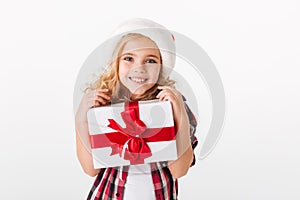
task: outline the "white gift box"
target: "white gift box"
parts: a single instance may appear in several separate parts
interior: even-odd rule
[[[107,106],[98,107],[90,109],[87,114],[92,154],[95,169],[119,166],[165,161],[177,159],[177,155],[175,131],[171,103],[168,101],[149,100],[151,101],[144,101],[125,103],[120,103]]]

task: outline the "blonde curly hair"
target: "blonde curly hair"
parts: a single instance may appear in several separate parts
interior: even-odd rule
[[[125,101],[130,101],[149,100],[154,99],[159,92],[157,86],[161,85],[174,87],[175,81],[170,79],[164,76],[162,72],[162,67],[161,69],[157,83],[152,87],[140,95],[132,94],[130,92],[121,82],[118,75],[120,55],[123,49],[127,42],[133,40],[141,38],[146,38],[150,40],[156,44],[153,40],[148,37],[138,33],[128,33],[121,38],[117,44],[112,55],[108,68],[104,72],[95,82],[90,84],[84,91],[85,92],[89,90],[104,89],[109,89],[109,95],[111,95],[112,103],[120,102]]]

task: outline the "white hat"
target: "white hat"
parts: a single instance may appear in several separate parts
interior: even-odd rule
[[[155,42],[159,49],[162,57],[163,73],[166,77],[170,74],[175,65],[176,56],[175,39],[173,34],[163,26],[155,22],[148,19],[138,18],[134,18],[125,21],[122,23],[113,31],[112,36],[118,35],[121,37],[129,33],[139,33],[146,36],[150,38]]]

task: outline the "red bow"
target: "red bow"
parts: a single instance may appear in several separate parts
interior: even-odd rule
[[[152,156],[151,151],[144,138],[146,135],[143,135],[147,129],[147,128],[144,122],[140,120],[138,110],[135,104],[131,104],[131,106],[125,106],[125,111],[121,112],[121,116],[124,122],[126,127],[122,128],[116,121],[112,119],[107,120],[111,123],[107,126],[117,131],[121,134],[117,137],[111,137],[108,135],[109,140],[114,144],[112,147],[112,151],[111,155],[115,155],[115,154],[119,153],[120,157],[124,158],[126,160],[130,160],[131,164],[139,164],[144,163],[144,159],[148,157]],[[126,141],[124,144],[124,139]]]

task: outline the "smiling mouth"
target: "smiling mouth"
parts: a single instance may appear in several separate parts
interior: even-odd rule
[[[129,77],[129,79],[136,83],[141,84],[145,83],[148,79],[137,77]]]

